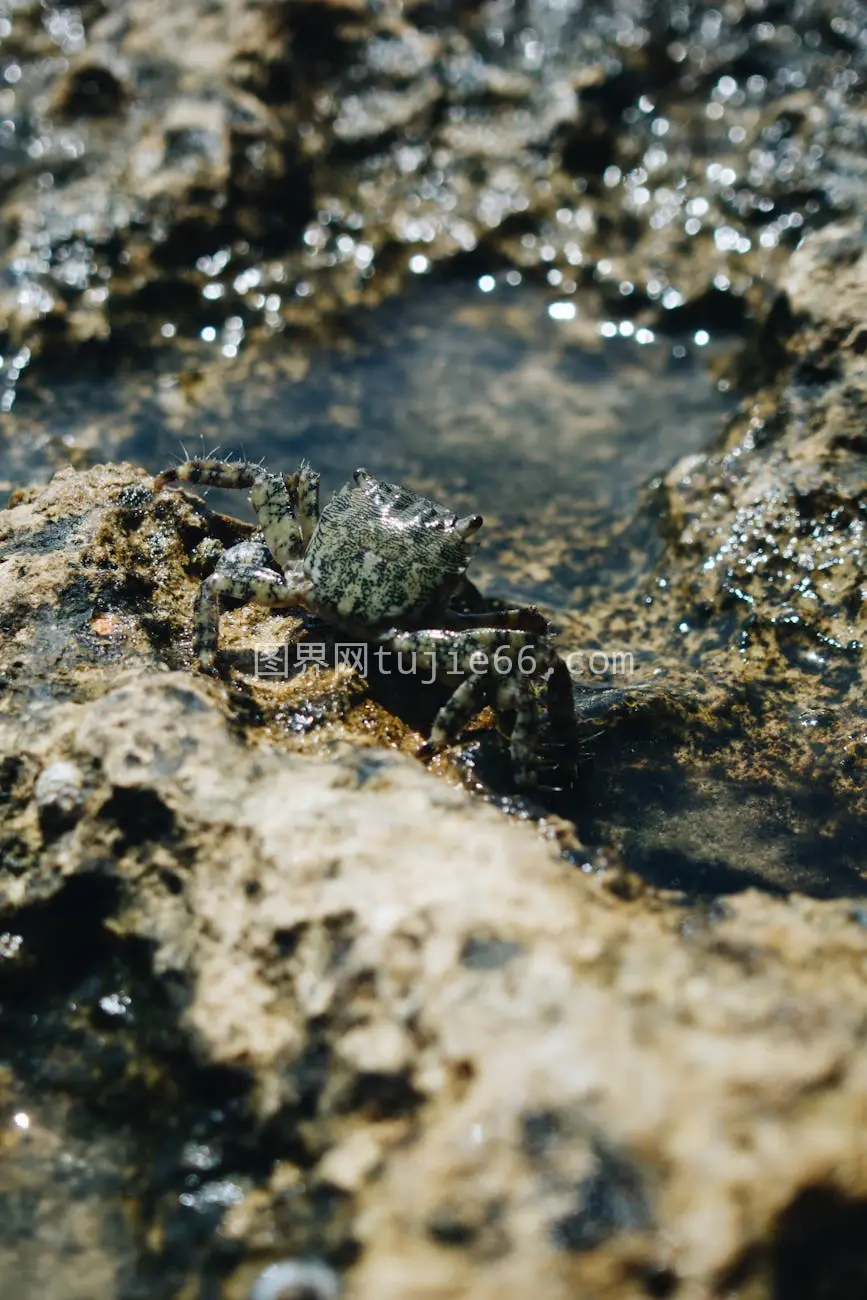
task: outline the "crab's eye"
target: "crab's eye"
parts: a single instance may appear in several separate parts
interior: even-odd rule
[[[456,520],[454,527],[460,536],[465,540],[469,540],[483,526],[483,517],[480,515],[473,515]]]
[[[354,471],[353,477],[356,483],[360,486],[364,486],[374,481],[372,477],[366,469],[361,466]]]

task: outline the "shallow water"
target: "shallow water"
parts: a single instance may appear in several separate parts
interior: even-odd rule
[[[127,459],[156,472],[189,451],[248,456],[287,472],[307,457],[321,473],[324,494],[338,487],[357,465],[486,516],[487,527],[475,571],[480,581],[505,583],[511,596],[566,608],[581,582],[580,554],[590,527],[601,533],[633,510],[639,490],[649,477],[707,444],[734,398],[710,375],[707,335],[664,338],[628,321],[612,339],[613,323],[596,320],[582,304],[559,304],[539,287],[501,283],[485,293],[475,281],[420,285],[412,295],[355,319],[354,337],[331,348],[299,350],[282,339],[243,378],[228,360],[218,381],[180,369],[96,381],[66,380],[47,395],[34,394],[17,409],[42,427],[29,442],[3,446],[0,477],[42,475],[49,427],[55,458]],[[520,538],[531,551],[533,540],[577,546],[574,565],[543,565],[520,580],[497,563],[497,554]],[[247,506],[241,494],[210,494],[211,504],[243,516]]]

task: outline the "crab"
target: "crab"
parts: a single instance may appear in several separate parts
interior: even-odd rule
[[[304,461],[295,474],[275,474],[256,462],[193,458],[156,476],[155,492],[170,484],[249,490],[260,533],[227,549],[202,584],[195,605],[195,653],[201,669],[214,672],[217,656],[220,603],[225,597],[274,609],[302,609],[352,636],[430,667],[431,677],[455,687],[434,718],[429,738],[416,753],[425,760],[455,741],[466,724],[489,703],[501,721],[511,719],[510,750],[516,786],[535,787],[545,765],[540,738],[544,731],[540,697],[544,687],[568,725],[575,717],[567,669],[553,648],[546,621],[534,607],[498,609],[496,613],[471,613],[459,607],[460,598],[471,586],[465,576],[483,524],[481,515],[462,516],[408,488],[378,479],[362,468],[319,510],[319,475]]]

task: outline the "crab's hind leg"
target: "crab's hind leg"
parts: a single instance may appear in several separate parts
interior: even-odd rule
[[[549,641],[540,641],[532,648],[537,667],[530,676],[507,677],[498,683],[497,708],[499,712],[514,711],[514,720],[510,737],[510,752],[517,783],[524,788],[553,793],[560,792],[571,783],[574,775],[574,755],[578,736],[571,676],[566,665]]]
[[[514,720],[509,741],[513,772],[517,785],[525,789],[537,785],[540,765],[539,739],[542,722],[538,699],[527,681],[514,677],[507,677],[498,682],[496,693],[496,706],[499,714],[514,712]]]
[[[213,459],[191,459],[174,468],[162,472],[155,480],[154,489],[158,491],[169,483],[180,482],[230,490],[249,489],[251,501],[270,553],[281,569],[287,569],[300,554],[299,527],[295,520],[290,487],[281,475],[272,474],[256,463],[247,461],[229,462]]]
[[[461,682],[453,693],[437,713],[431,728],[430,737],[417,751],[417,757],[427,759],[457,739],[464,726],[483,708],[488,692],[486,678],[475,673]]]
[[[380,641],[394,650],[435,660],[443,676],[461,673],[465,679],[438,713],[428,740],[418,753],[425,758],[456,738],[461,727],[480,709],[487,696],[493,700],[499,714],[515,714],[509,743],[516,783],[525,788],[538,786],[540,772],[552,766],[543,741],[546,727],[538,692],[541,681],[556,678],[559,686],[562,673],[569,674],[550,643],[530,632],[488,626],[465,631],[439,630],[404,632],[393,629]],[[558,691],[557,707],[568,714],[571,696],[561,698]]]
[[[309,581],[298,567],[290,568],[283,577],[271,569],[251,562],[250,543],[241,543],[224,554],[213,573],[204,580],[196,600],[194,613],[195,633],[195,654],[202,668],[210,671],[214,666],[218,646],[220,603],[221,598],[230,598],[275,609],[306,607],[311,594]]]
[[[474,628],[480,628],[489,630],[493,628],[514,630],[533,633],[543,637],[549,630],[548,621],[535,606],[521,606],[475,612],[465,612],[448,608],[444,616],[443,626],[454,631],[467,631]]]

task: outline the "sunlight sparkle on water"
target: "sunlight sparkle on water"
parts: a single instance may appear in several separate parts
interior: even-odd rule
[[[548,305],[548,314],[552,320],[561,321],[568,321],[574,319],[577,313],[577,309],[574,303],[566,301],[557,301]]]

